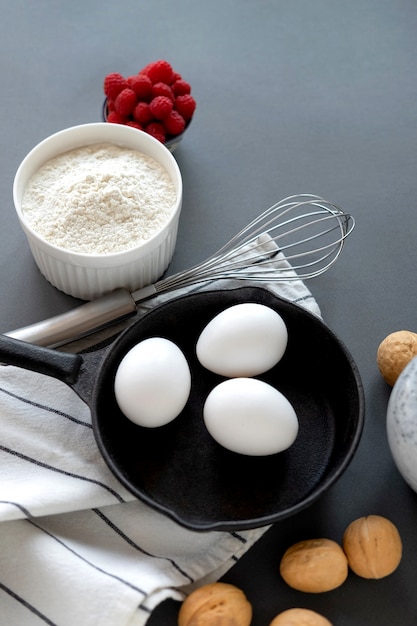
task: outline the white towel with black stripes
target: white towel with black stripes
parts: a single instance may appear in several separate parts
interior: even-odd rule
[[[12,626],[144,626],[154,608],[166,598],[181,600],[196,586],[219,579],[266,531],[266,527],[238,532],[194,532],[184,528],[137,500],[117,481],[101,457],[95,442],[88,408],[68,386],[52,378],[10,366],[2,366],[0,370],[0,625]],[[267,284],[268,288],[320,315],[317,302],[301,280],[285,283]],[[141,306],[143,312],[162,301],[160,296]],[[238,285],[222,282],[223,287]]]

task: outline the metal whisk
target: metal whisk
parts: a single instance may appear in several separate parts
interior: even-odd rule
[[[325,272],[337,259],[341,252],[346,238],[354,228],[354,220],[352,216],[344,212],[340,207],[317,196],[304,194],[289,197],[282,200],[257,217],[205,261],[185,271],[180,272],[157,282],[153,286],[156,294],[192,284],[217,279],[235,278],[258,282],[283,281],[312,278]],[[291,265],[296,274],[290,271],[287,265],[271,264],[271,260],[281,253]],[[267,243],[270,251],[267,255],[264,248]],[[139,297],[142,289],[134,293]]]
[[[355,223],[353,217],[334,204],[315,195],[303,194],[285,198],[258,216],[217,251],[206,260],[187,270],[177,273],[131,293],[122,288],[96,300],[83,305],[69,312],[6,334],[15,338],[45,346],[57,346],[93,332],[136,312],[138,303],[158,294],[169,292],[188,286],[215,280],[234,279],[256,282],[288,281],[311,278],[320,275],[335,263],[343,248],[346,237],[352,232]]]

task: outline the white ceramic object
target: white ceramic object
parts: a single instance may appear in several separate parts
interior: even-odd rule
[[[390,450],[397,468],[405,480],[413,490],[417,492],[417,356],[406,366],[398,378],[392,390],[388,404],[387,413],[387,434]]]
[[[81,299],[90,300],[122,287],[132,291],[155,282],[166,270],[172,258],[175,248],[183,195],[182,178],[178,165],[171,153],[163,144],[147,134],[127,126],[102,122],[75,126],[58,132],[42,141],[29,152],[20,165],[15,176],[13,188],[13,198],[19,221],[26,235],[35,261],[43,275],[56,287],[68,294]],[[162,229],[147,241],[136,247],[122,252],[104,255],[75,253],[58,247],[46,241],[32,229],[25,219],[21,206],[26,185],[33,174],[47,161],[62,153],[76,148],[102,142],[106,142],[137,150],[157,160],[165,169],[173,181],[177,195],[175,207],[169,220]]]

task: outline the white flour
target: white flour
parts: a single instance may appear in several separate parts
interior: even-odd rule
[[[115,253],[129,249],[145,241],[162,228],[172,213],[176,197],[174,184],[165,169],[152,158],[138,151],[102,143],[69,151],[45,163],[30,180],[23,198],[22,207],[25,217],[35,231],[49,242],[62,248],[80,253],[95,254]]]

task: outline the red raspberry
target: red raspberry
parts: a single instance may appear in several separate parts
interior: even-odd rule
[[[151,101],[149,106],[150,110],[154,117],[158,120],[163,120],[169,116],[173,108],[173,103],[170,99],[165,96],[157,96]]]
[[[191,95],[191,87],[173,67],[165,60],[161,59],[148,64],[137,74],[125,78],[119,73],[111,73],[104,77],[104,92],[106,96],[106,118],[108,122],[128,125],[139,130],[144,130],[164,143],[167,136],[177,136],[183,132],[188,122],[193,116],[197,103]]]
[[[128,77],[127,81],[129,86],[136,94],[139,99],[143,100],[147,100],[151,96],[152,90],[152,83],[150,79],[146,75],[142,74],[132,76]]]
[[[126,124],[127,120],[127,118],[121,115],[117,112],[116,111],[112,111],[108,113],[107,118],[107,122],[112,123],[122,124]]]
[[[149,70],[156,62],[154,61],[148,64],[139,71],[139,74],[143,74],[147,75]]]
[[[139,102],[135,107],[133,111],[133,117],[135,121],[143,125],[145,125],[153,120],[153,115],[151,111],[150,112],[150,107],[148,103],[144,102]]]
[[[143,131],[143,126],[139,123],[135,121],[130,121],[130,120],[126,122],[127,127],[128,126],[130,126],[139,130]]]
[[[172,90],[175,96],[190,94],[191,90],[191,87],[189,83],[182,79],[177,79],[172,85]]]
[[[125,78],[119,73],[111,73],[107,75],[106,74],[103,85],[104,93],[106,97],[114,101],[119,94],[119,93],[128,86]]]
[[[174,101],[174,94],[170,86],[164,83],[160,82],[155,84],[152,87],[152,96],[153,98],[159,96],[165,96],[169,98],[173,101]]]
[[[184,131],[185,127],[185,120],[177,111],[173,110],[168,117],[163,120],[165,128],[168,134],[175,136],[180,134]]]
[[[185,94],[177,97],[175,101],[174,108],[186,121],[190,120],[193,115],[196,108],[196,102],[193,97],[189,94]]]
[[[163,143],[165,142],[166,136],[165,129],[163,125],[159,122],[151,122],[146,126],[144,130],[149,134]]]
[[[115,101],[115,108],[118,113],[127,117],[132,113],[134,109],[137,102],[137,97],[134,91],[130,88],[126,88],[120,92]]]
[[[154,62],[147,65],[141,72],[145,73],[151,80],[153,84],[158,82],[162,82],[167,84],[171,84],[173,77],[174,73],[171,65],[165,60],[159,60]]]

